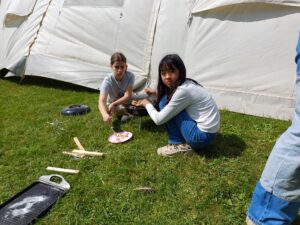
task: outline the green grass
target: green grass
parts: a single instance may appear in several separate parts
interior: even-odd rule
[[[140,119],[136,118],[122,125],[123,129],[133,132],[134,138],[125,144],[111,144],[106,140],[111,133],[110,126],[102,122],[97,108],[98,92],[52,80],[27,77],[20,85],[16,78],[0,79],[1,98],[0,174],[0,203],[4,202],[38,179],[41,175],[48,175],[53,173],[46,170],[47,166],[77,169],[81,171],[78,175],[60,174],[71,184],[71,189],[42,217],[37,220],[36,224],[66,225],[117,224],[210,224],[214,225],[225,224],[244,224],[246,211],[249,205],[254,187],[260,176],[268,156],[278,136],[289,126],[291,122],[251,116],[221,110],[221,128],[216,142],[211,148],[199,153],[190,155],[180,155],[168,158],[161,157],[156,154],[156,149],[166,144],[167,135],[162,126],[156,126],[148,117],[142,118],[142,126],[139,130]],[[89,157],[78,160],[62,154],[63,151],[70,151],[76,147],[72,137],[78,137],[81,143],[87,150],[105,152],[105,157]],[[75,103],[83,103],[91,106],[91,112],[82,116],[61,116],[60,112],[62,108]],[[155,194],[137,192],[133,189],[141,186],[147,186],[155,189]],[[299,220],[294,224],[300,224]]]

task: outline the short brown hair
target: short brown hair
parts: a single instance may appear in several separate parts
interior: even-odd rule
[[[122,62],[127,63],[126,58],[124,54],[120,52],[118,52],[114,53],[111,57],[111,65],[112,65],[116,62]]]

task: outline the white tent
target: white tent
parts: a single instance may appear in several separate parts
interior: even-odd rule
[[[198,81],[210,91],[220,107],[233,111],[249,114],[284,119],[291,119],[295,100],[295,65],[294,60],[296,43],[300,26],[300,0],[141,0],[0,0],[0,69],[5,68],[10,71],[7,75],[30,75],[51,78],[97,89],[106,74],[110,72],[109,61],[111,54],[116,51],[121,51],[127,56],[129,69],[136,74],[136,88],[143,87],[149,78],[154,87],[157,79],[157,69],[160,58],[169,53],[178,53],[186,64],[188,76]]]

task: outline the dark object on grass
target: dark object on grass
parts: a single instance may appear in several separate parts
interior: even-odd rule
[[[144,108],[146,107],[140,106],[135,106],[131,104],[127,104],[129,105],[124,105],[125,109],[126,107],[127,112],[135,116],[148,116],[148,113],[146,109]]]
[[[35,182],[2,204],[0,206],[0,225],[26,225],[30,224],[38,217],[42,216],[45,212],[49,210],[52,205],[62,196],[68,191],[70,187],[69,183],[66,182],[63,177],[59,175],[54,174],[47,176],[41,176],[38,181]],[[60,183],[56,182],[58,179]]]
[[[64,115],[70,116],[71,115],[82,115],[87,113],[91,111],[90,107],[86,105],[82,104],[76,104],[72,105],[69,105],[71,106],[62,109],[61,114]]]

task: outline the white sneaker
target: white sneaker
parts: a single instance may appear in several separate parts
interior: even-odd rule
[[[255,224],[247,215],[246,220],[246,224],[249,225],[255,225]]]
[[[184,153],[191,152],[192,150],[192,149],[189,145],[185,143],[186,144],[168,144],[168,145],[157,149],[157,153],[158,155],[167,156],[171,156],[177,153],[181,153],[180,152]]]

